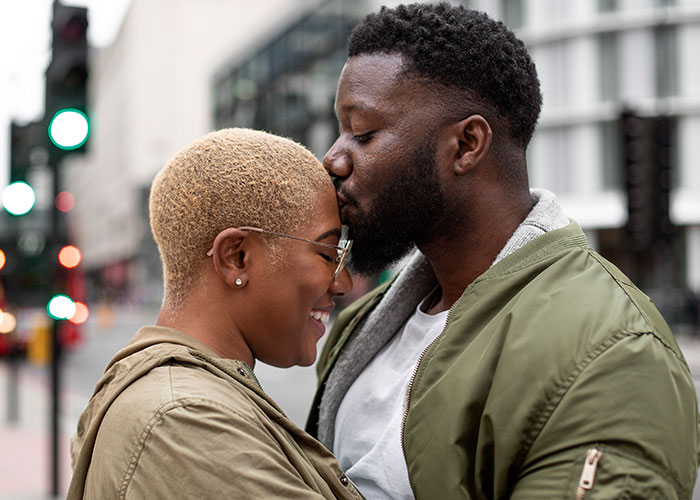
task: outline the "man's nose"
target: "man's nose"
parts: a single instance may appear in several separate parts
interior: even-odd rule
[[[348,154],[341,148],[341,138],[338,138],[331,148],[327,153],[323,159],[323,166],[330,174],[336,177],[343,178],[348,177],[352,171],[352,162]]]

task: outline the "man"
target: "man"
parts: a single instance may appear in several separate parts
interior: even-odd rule
[[[343,469],[367,498],[467,499],[620,498],[690,498],[698,466],[698,406],[688,367],[669,329],[649,299],[618,270],[590,248],[579,226],[564,215],[550,192],[528,189],[525,151],[540,113],[541,97],[535,67],[523,44],[504,26],[481,13],[443,4],[398,6],[367,17],[349,36],[349,57],[340,78],[335,104],[341,133],[323,161],[335,181],[341,215],[355,241],[352,264],[361,273],[377,272],[418,248],[395,279],[372,292],[342,312],[326,342],[319,365],[320,384],[307,428],[335,453]]]

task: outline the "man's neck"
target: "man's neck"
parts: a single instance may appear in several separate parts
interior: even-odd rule
[[[420,245],[419,249],[429,260],[440,287],[440,299],[426,312],[433,314],[449,309],[459,298],[467,287],[479,276],[489,269],[495,259],[518,227],[525,220],[533,205],[528,201],[515,208],[493,212],[487,217],[481,217],[478,222],[468,224],[458,228],[454,232],[428,244]]]

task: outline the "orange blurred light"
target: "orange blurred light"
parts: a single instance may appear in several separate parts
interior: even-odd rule
[[[0,334],[4,334],[11,333],[15,329],[16,325],[16,318],[11,313],[5,312],[0,312]]]
[[[71,210],[74,206],[75,202],[73,194],[67,191],[62,191],[57,194],[55,198],[55,205],[58,210],[62,212],[67,212]]]
[[[70,269],[78,266],[81,261],[82,257],[80,252],[78,248],[71,245],[67,245],[61,249],[58,255],[59,263],[63,266]]]
[[[89,315],[89,310],[87,306],[82,302],[76,301],[75,304],[76,309],[74,315],[68,320],[72,323],[77,325],[82,324],[88,319]]]
[[[1,249],[0,251],[0,268],[1,270],[4,266],[6,262],[6,258],[5,254]]]

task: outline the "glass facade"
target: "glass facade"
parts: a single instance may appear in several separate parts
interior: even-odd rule
[[[284,31],[262,48],[219,75],[214,82],[214,121],[217,128],[236,126],[260,129],[291,138],[308,146],[318,157],[322,157],[335,139],[336,121],[333,106],[338,77],[347,56],[346,42],[352,27],[358,22],[363,3],[355,1],[332,0],[327,3]]]

